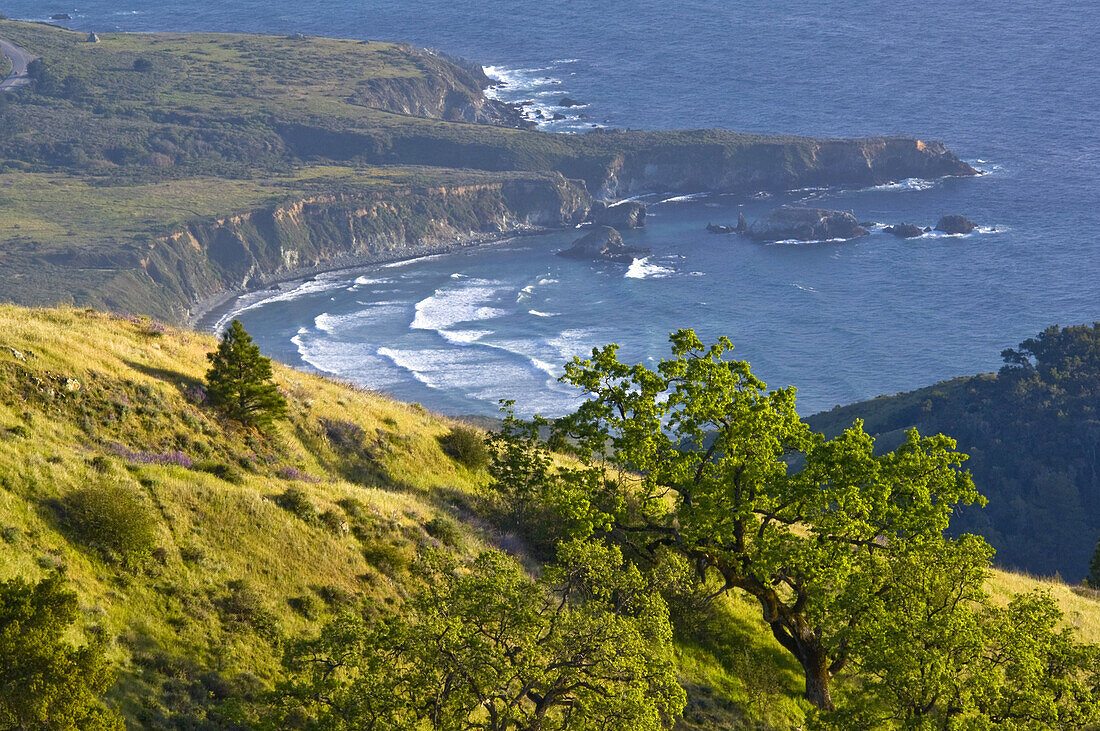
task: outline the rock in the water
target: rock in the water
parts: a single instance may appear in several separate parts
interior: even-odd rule
[[[902,223],[892,226],[888,226],[883,229],[885,233],[890,233],[901,238],[911,238],[920,237],[924,232],[919,226],[907,223]]]
[[[762,218],[756,220],[748,229],[748,233],[752,238],[762,241],[777,241],[790,240],[807,241],[837,239],[849,239],[866,235],[870,232],[861,226],[856,218],[851,213],[822,209],[785,206],[774,209]]]
[[[646,205],[638,201],[625,201],[611,205],[596,200],[591,207],[590,218],[596,226],[609,226],[619,228],[637,228],[644,227],[646,222]]]
[[[719,225],[708,223],[705,229],[709,232],[719,234],[731,234],[735,232],[735,227],[728,225]]]
[[[739,233],[746,233],[748,230],[748,224],[746,219],[743,213],[739,211],[738,216],[738,222],[735,231]]]
[[[563,114],[559,112],[555,112],[552,117],[553,120],[562,120],[566,119],[566,115]]]
[[[582,105],[583,103],[566,96],[559,102],[559,106],[568,108]]]
[[[933,231],[933,228],[930,226],[926,226],[923,230],[923,232],[927,233]]]
[[[967,234],[977,228],[977,224],[960,215],[948,215],[942,217],[936,225],[936,230],[950,234]]]
[[[71,16],[67,13],[58,13],[51,15],[51,20],[72,20]]]
[[[572,247],[558,252],[558,256],[577,259],[589,259],[609,261],[630,264],[635,258],[648,254],[650,250],[625,245],[619,232],[614,228],[607,226],[597,226],[590,232],[573,243]]]

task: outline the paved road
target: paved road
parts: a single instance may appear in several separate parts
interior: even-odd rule
[[[24,50],[0,38],[0,54],[10,59],[12,63],[12,72],[0,84],[0,91],[5,91],[17,88],[30,83],[30,79],[27,73],[27,65],[36,58]]]

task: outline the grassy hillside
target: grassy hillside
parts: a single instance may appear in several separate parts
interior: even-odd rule
[[[81,598],[83,635],[106,636],[121,673],[112,697],[132,722],[148,728],[204,727],[233,718],[232,698],[246,698],[279,678],[281,646],[289,638],[310,633],[335,612],[362,599],[379,612],[396,611],[414,585],[408,567],[421,547],[433,545],[468,555],[487,545],[504,545],[524,559],[523,543],[494,531],[479,514],[485,474],[468,470],[442,453],[439,440],[454,424],[421,408],[279,366],[275,377],[290,401],[290,417],[267,438],[232,426],[193,402],[213,339],[143,321],[72,309],[30,310],[8,306],[0,311],[0,578],[37,578],[61,569]],[[678,615],[680,677],[691,698],[685,728],[714,728],[761,722],[780,727],[799,722],[805,712],[797,665],[760,631],[759,609],[733,597],[718,604],[707,617],[726,631],[698,633]],[[69,524],[74,493],[106,485],[132,490],[154,515],[155,547],[151,557],[130,566],[91,547]],[[1100,642],[1100,605],[1061,586],[1013,574],[995,574],[990,590],[998,597],[1037,586],[1049,586],[1087,641]]]

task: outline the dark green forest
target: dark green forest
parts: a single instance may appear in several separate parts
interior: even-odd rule
[[[915,427],[922,433],[948,433],[958,440],[959,450],[969,455],[967,466],[989,503],[984,509],[961,508],[952,524],[955,531],[981,534],[997,549],[996,564],[1043,575],[1058,573],[1069,582],[1085,577],[1100,529],[1100,323],[1067,327],[1053,326],[1002,353],[1004,364],[998,373],[959,378],[922,389],[841,407],[809,418],[810,425],[831,435],[848,426],[854,418],[864,419],[868,432],[878,435],[880,447],[893,448],[908,428]]]

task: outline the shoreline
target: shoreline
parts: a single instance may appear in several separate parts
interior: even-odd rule
[[[295,269],[266,281],[262,286],[252,289],[222,291],[201,299],[192,306],[184,320],[185,327],[200,332],[213,332],[218,322],[228,315],[241,310],[237,305],[246,297],[268,293],[272,296],[282,291],[281,285],[305,283],[323,275],[353,273],[380,265],[414,261],[428,257],[455,253],[464,249],[477,248],[487,248],[504,244],[519,238],[568,231],[570,228],[540,228],[535,229],[511,231],[499,234],[486,234],[480,240],[463,242],[455,241],[441,245],[417,244],[399,255],[387,256],[372,256],[364,255],[350,256],[343,262]],[[259,296],[254,304],[262,303],[267,297]]]

